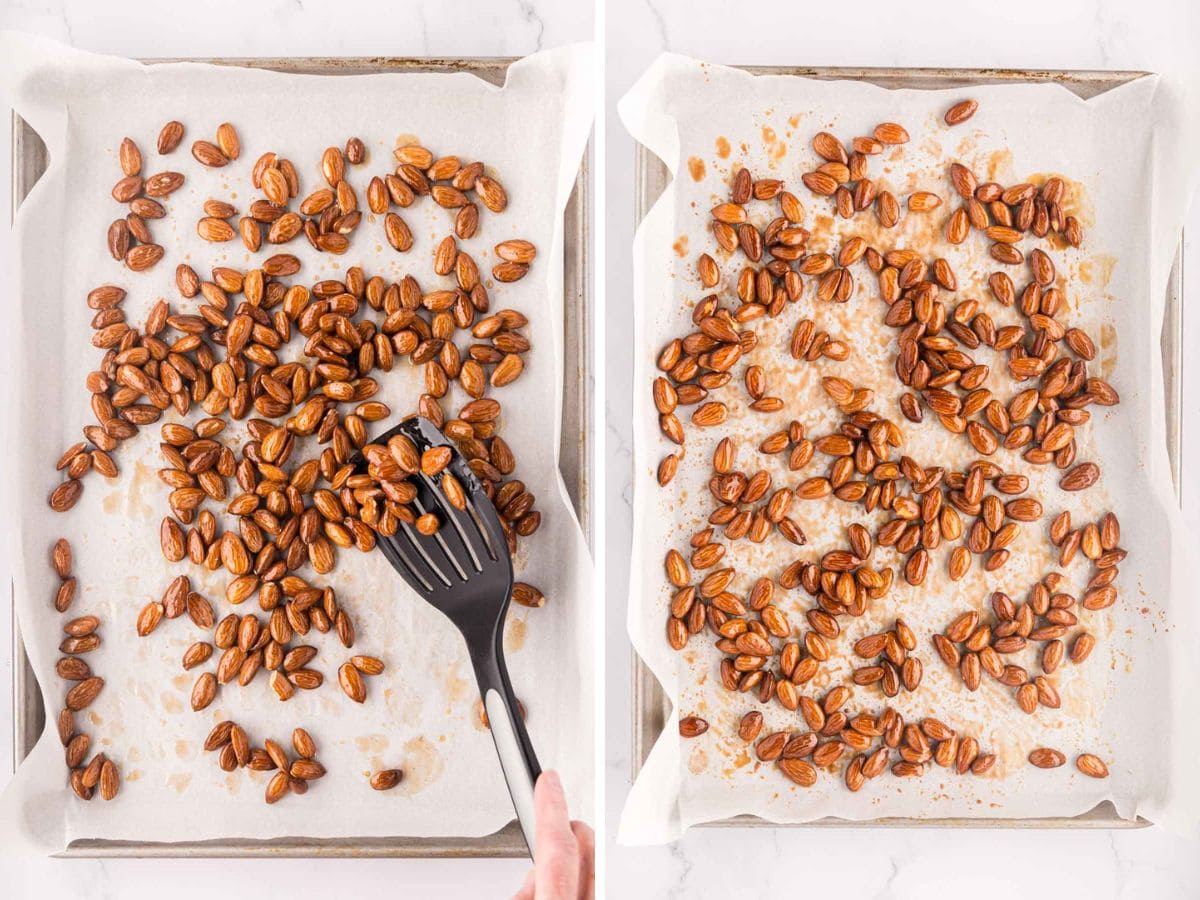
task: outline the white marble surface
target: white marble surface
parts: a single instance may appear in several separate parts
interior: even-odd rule
[[[610,0],[607,17],[608,299],[607,497],[609,598],[607,819],[611,838],[630,779],[630,652],[623,642],[631,500],[631,365],[626,334],[630,315],[631,269],[620,261],[633,235],[633,143],[619,124],[613,106],[659,51],[671,50],[722,63],[815,65],[1161,69],[1169,53],[1186,52],[1200,33],[1193,12],[1187,25],[1180,19],[1189,1],[1128,3],[1124,0],[967,2],[754,3],[729,4],[704,0]],[[753,897],[832,896],[859,898],[978,897],[1194,898],[1200,895],[1200,840],[1172,837],[1155,828],[1121,832],[880,830],[846,829],[694,829],[671,848],[608,848],[610,897]],[[1185,372],[1185,439],[1197,433],[1200,369],[1192,357]],[[1186,271],[1200,271],[1200,203],[1193,205]],[[1184,484],[1189,521],[1200,519],[1200,486],[1194,478]],[[1200,317],[1191,316],[1185,346],[1196,346]],[[1192,441],[1186,452],[1193,459],[1200,451],[1200,443]],[[1187,292],[1193,302],[1200,294],[1200,283]]]
[[[607,7],[608,77],[607,294],[607,329],[612,339],[607,357],[608,658],[607,819],[612,831],[629,781],[629,649],[623,633],[630,511],[630,357],[625,340],[631,280],[627,252],[632,236],[632,145],[611,107],[658,51],[669,49],[730,63],[1158,68],[1171,36],[1195,38],[1198,29],[1171,27],[1172,16],[1190,3],[1080,2],[933,3],[927,2],[836,4],[732,4],[693,0],[611,0]],[[822,830],[696,830],[672,848],[609,849],[609,896],[622,898],[795,896],[823,891],[854,898],[953,896],[962,888],[979,898],[1028,895],[1093,898],[1185,898],[1200,894],[1200,840],[1171,837],[1154,828],[1133,832],[986,832]],[[88,49],[131,55],[517,55],[591,36],[590,4],[563,0],[426,0],[422,2],[284,0],[126,3],[95,0],[9,0],[0,4],[0,26],[40,32]],[[515,861],[111,861],[2,861],[0,875],[6,897],[136,898],[160,895],[167,884],[175,897],[288,895],[343,897],[500,897],[517,886],[525,864]],[[11,726],[9,615],[0,608],[0,786],[7,777]],[[1200,365],[1185,369],[1188,398],[1185,437],[1196,431]],[[1189,520],[1200,519],[1200,479],[1185,483]],[[1188,247],[1189,270],[1200,273],[1200,240]],[[8,120],[0,116],[0,138],[7,172]],[[9,208],[6,178],[0,185],[0,208]],[[1200,317],[1191,316],[1189,343],[1194,344]],[[1192,215],[1192,234],[1200,235],[1200,215]]]
[[[593,37],[592,8],[588,3],[558,3],[553,0],[393,0],[141,0],[137,2],[78,0],[5,0],[0,3],[0,27],[40,33],[86,50],[137,57],[254,56],[517,56]],[[529,864],[522,860],[115,860],[99,861],[11,860],[0,856],[0,896],[17,898],[120,898],[126,900],[163,896],[165,887],[177,898],[269,896],[459,898],[508,897],[519,887]],[[11,776],[12,718],[11,607],[0,601],[0,789]],[[3,172],[9,172],[10,127],[7,113],[0,117]],[[8,175],[0,180],[0,209],[10,209]]]

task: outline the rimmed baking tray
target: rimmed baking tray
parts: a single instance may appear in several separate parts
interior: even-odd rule
[[[589,142],[564,213],[563,303],[564,307],[563,366],[564,378],[559,460],[561,472],[590,549],[593,543],[590,496],[592,461],[592,297],[589,264],[590,223]],[[241,839],[164,843],[90,840],[73,841],[60,857],[521,857],[528,855],[523,838],[514,820],[497,832],[480,838],[454,837],[415,838],[411,837],[323,839],[285,838],[258,841]],[[387,73],[469,73],[495,84],[502,84],[513,58],[440,58],[418,59],[366,57],[362,58],[248,58],[146,59],[148,63],[185,61],[258,68],[301,74],[344,75]],[[26,657],[13,608],[14,769],[29,753],[45,728],[45,715],[38,684]],[[12,135],[12,216],[47,167],[48,159],[45,145],[31,127],[14,113]]]
[[[825,80],[861,80],[887,88],[939,89],[987,84],[1056,82],[1085,100],[1150,73],[1137,71],[1076,71],[1034,70],[738,66],[751,74],[793,75]],[[1119,817],[1111,802],[1106,801],[1078,816],[1011,819],[889,817],[857,822],[829,817],[794,825],[775,823],[749,814],[707,823],[703,827],[742,826],[779,827],[906,827],[1027,828],[1135,828],[1151,824],[1144,819],[1128,820]],[[1177,497],[1181,497],[1181,414],[1182,408],[1181,359],[1183,262],[1182,240],[1169,277],[1161,344],[1164,366],[1166,428],[1171,472]],[[632,774],[635,779],[670,718],[671,702],[648,666],[635,652],[633,661],[632,736]],[[637,144],[635,162],[636,222],[640,223],[671,180],[666,165],[643,145]]]

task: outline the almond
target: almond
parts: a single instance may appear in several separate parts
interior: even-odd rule
[[[222,167],[228,164],[230,160],[219,146],[209,141],[198,140],[193,143],[191,150],[193,157],[204,166],[212,168]]]
[[[357,703],[363,703],[366,698],[366,688],[358,669],[350,663],[345,663],[338,669],[338,681],[344,693],[352,700]]]
[[[104,678],[93,676],[80,682],[67,693],[65,703],[67,709],[77,711],[87,708],[96,698],[104,687]]]
[[[175,119],[166,123],[161,130],[157,139],[157,150],[160,155],[168,154],[174,151],[180,144],[185,132],[183,124]]]
[[[1030,752],[1028,759],[1030,763],[1035,766],[1041,768],[1054,768],[1062,766],[1065,762],[1065,758],[1063,754],[1057,750],[1046,748],[1038,748]]]
[[[963,123],[972,117],[978,108],[978,102],[972,99],[966,99],[951,106],[946,112],[944,116],[944,120],[948,126],[954,126]]]

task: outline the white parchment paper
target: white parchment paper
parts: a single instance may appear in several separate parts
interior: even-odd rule
[[[660,58],[619,106],[633,136],[665,162],[674,178],[645,218],[635,239],[636,419],[635,528],[628,627],[635,647],[668,693],[675,710],[633,787],[620,824],[623,842],[670,841],[691,824],[747,813],[785,824],[821,818],[1074,816],[1111,799],[1120,815],[1182,826],[1193,816],[1198,784],[1187,756],[1197,734],[1188,699],[1195,681],[1196,604],[1186,589],[1184,529],[1167,464],[1160,338],[1167,280],[1196,173],[1195,160],[1184,153],[1197,123],[1184,117],[1186,84],[1150,75],[1085,102],[1060,85],[1003,85],[941,91],[887,90],[867,83],[760,76],[667,54]],[[1069,183],[1070,207],[1086,227],[1082,248],[1051,250],[1069,306],[1059,319],[1087,330],[1101,349],[1090,370],[1112,382],[1123,400],[1115,409],[1092,407],[1092,424],[1078,431],[1079,457],[1102,465],[1102,484],[1078,497],[1057,488],[1058,470],[1037,471],[1003,448],[992,458],[1007,471],[1028,474],[1045,518],[1022,531],[1007,567],[985,575],[978,557],[969,576],[954,584],[946,576],[948,544],[934,552],[923,589],[898,584],[860,620],[845,619],[834,662],[807,687],[814,697],[848,678],[848,648],[861,636],[889,628],[898,614],[915,628],[926,676],[918,693],[887,701],[876,687],[854,687],[849,709],[877,712],[890,702],[910,720],[934,715],[999,757],[991,777],[960,777],[934,766],[920,780],[883,775],[851,794],[837,773],[822,772],[815,788],[796,787],[736,736],[737,722],[752,707],[767,718],[763,731],[806,730],[798,713],[723,689],[710,632],[695,636],[682,653],[671,651],[664,634],[671,589],[662,572],[665,549],[682,549],[713,506],[706,487],[715,435],[687,425],[686,458],[667,490],[654,480],[658,461],[674,449],[659,432],[650,390],[659,349],[691,330],[691,305],[706,293],[694,272],[698,254],[709,251],[722,264],[722,290],[732,291],[745,257],[719,252],[709,230],[711,206],[728,199],[731,175],[744,164],[757,177],[780,178],[806,205],[811,251],[835,252],[842,241],[858,233],[879,250],[935,247],[955,267],[959,290],[941,298],[949,305],[975,298],[998,325],[1020,324],[1019,311],[1003,308],[987,293],[987,274],[1006,268],[1021,289],[1029,270],[991,261],[982,235],[954,248],[939,237],[957,205],[945,171],[954,159],[1005,185],[1060,174]],[[929,637],[966,609],[984,610],[995,589],[1023,602],[1035,581],[1058,568],[1046,552],[1049,520],[1067,508],[1080,526],[1110,508],[1119,514],[1128,558],[1120,567],[1118,604],[1098,614],[1081,610],[1081,624],[1098,637],[1098,648],[1082,666],[1064,665],[1055,676],[1063,707],[1022,714],[1008,689],[989,679],[972,695],[934,653]],[[854,297],[844,305],[818,303],[813,282],[776,322],[756,321],[760,348],[746,360],[766,367],[769,394],[784,398],[785,409],[773,417],[747,411],[741,387],[721,392],[740,443],[739,469],[771,471],[774,489],[826,471],[822,455],[795,474],[754,449],[766,435],[799,418],[812,438],[833,431],[839,416],[820,388],[820,377],[835,374],[875,390],[874,410],[901,424],[907,453],[926,464],[956,468],[976,457],[959,437],[950,442],[931,415],[918,427],[899,414],[894,331],[884,325],[876,278],[859,263]],[[868,175],[903,201],[913,190],[934,190],[945,202],[931,213],[904,213],[900,227],[882,230],[870,212],[846,222],[833,216],[831,199],[812,196],[799,177],[820,163],[809,143],[816,132],[828,129],[847,143],[885,120],[901,123],[912,142],[871,158]],[[879,524],[859,507],[831,500],[792,504],[790,513],[807,532],[809,544],[797,549],[774,537],[758,551],[739,541],[720,564],[740,567],[732,590],[743,593],[760,573],[776,577],[786,564],[844,546],[847,523]],[[853,346],[846,362],[794,363],[785,349],[794,323],[802,316]],[[1017,391],[998,357],[984,347],[974,355],[993,367],[989,385],[1005,403]],[[1038,745],[1059,748],[1070,762],[1054,772],[1032,769],[1025,756]],[[1072,766],[1080,752],[1097,753],[1111,765],[1108,780],[1088,780]],[[941,119],[946,108],[969,95],[980,102],[975,118],[951,130]],[[812,600],[800,589],[775,595],[796,630]],[[698,739],[680,740],[675,721],[691,713],[708,719],[711,729]],[[1074,594],[1092,573],[1081,556],[1064,573]],[[750,212],[761,229],[779,207],[752,202]],[[877,549],[873,566],[904,564],[893,550]],[[1039,674],[1035,655],[1012,660]]]
[[[393,147],[416,140],[440,155],[484,160],[505,185],[511,201],[504,215],[483,214],[478,236],[464,244],[488,274],[496,242],[516,236],[532,240],[540,251],[529,276],[516,284],[489,284],[494,309],[513,307],[529,315],[532,347],[522,379],[498,393],[505,410],[501,429],[519,459],[517,474],[536,495],[543,527],[521,547],[517,576],[542,588],[548,599],[543,609],[512,608],[504,633],[509,669],[542,764],[561,770],[577,815],[590,815],[592,752],[590,559],[557,468],[562,380],[563,214],[590,127],[590,48],[576,45],[513,63],[502,88],[467,74],[304,76],[194,64],[152,65],[85,54],[27,36],[8,34],[0,42],[4,83],[13,107],[43,136],[51,165],[22,207],[14,233],[19,269],[7,282],[6,317],[23,382],[7,403],[23,441],[11,459],[22,535],[14,585],[19,623],[52,722],[0,801],[4,831],[51,851],[79,838],[169,841],[227,838],[485,835],[514,818],[490,736],[476,718],[478,693],[461,638],[447,619],[409,592],[381,555],[343,551],[329,581],[356,624],[355,650],[345,652],[334,635],[308,634],[326,683],[280,704],[261,675],[245,689],[225,685],[208,710],[192,712],[188,696],[198,671],[182,672],[183,649],[205,636],[186,618],[163,622],[150,638],[137,638],[134,618],[180,569],[162,560],[157,537],[168,488],[157,480],[159,428],[150,426],[117,450],[121,477],[108,481],[92,473],[77,508],[59,516],[45,506],[56,458],[90,420],[84,378],[101,356],[91,345],[86,292],[104,282],[125,287],[128,320],[139,325],[157,297],[169,298],[174,311],[195,312],[196,301],[178,297],[173,270],[186,260],[204,277],[216,264],[251,269],[276,248],[250,255],[239,242],[207,245],[194,232],[205,198],[227,199],[243,211],[256,196],[249,173],[258,155],[270,149],[295,162],[303,196],[320,186],[320,152],[358,135],[368,146],[368,162],[347,169],[364,211],[367,181],[394,169]],[[69,614],[99,614],[104,645],[87,659],[107,687],[78,723],[120,767],[124,783],[116,801],[81,803],[70,791],[53,721],[66,688],[53,672],[62,621],[51,603],[58,582],[48,563],[49,547],[59,535],[72,541],[81,592]],[[452,228],[452,214],[428,200],[404,211],[417,242],[408,254],[396,254],[384,240],[381,216],[366,215],[345,255],[317,254],[302,237],[279,249],[302,258],[296,284],[341,277],[352,264],[394,281],[411,272],[424,287],[433,284],[432,249]],[[148,273],[133,274],[107,255],[103,234],[109,221],[125,212],[108,194],[120,174],[115,151],[125,135],[142,147],[145,172],[180,170],[187,183],[167,200],[168,218],[150,224],[167,257]],[[268,736],[286,744],[294,726],[308,728],[329,774],[300,795],[267,807],[262,800],[269,773],[223,772],[201,745],[212,724],[229,717],[243,725],[256,747]],[[212,137],[220,121],[234,122],[243,141],[241,159],[224,169],[206,170],[189,155],[192,140]],[[339,691],[335,670],[352,652],[383,657],[388,671],[368,682],[369,701],[358,707]],[[379,380],[395,416],[411,412],[424,385],[420,369],[403,363]],[[177,117],[188,129],[182,146],[164,158],[154,148],[160,126]],[[188,565],[194,584],[225,615],[224,579]],[[404,781],[389,793],[370,790],[366,776],[381,767],[403,768]],[[445,408],[457,409],[464,397],[450,395]]]

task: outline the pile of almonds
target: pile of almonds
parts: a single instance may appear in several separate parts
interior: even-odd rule
[[[300,726],[294,729],[290,740],[296,757],[292,760],[282,745],[273,739],[265,739],[261,748],[252,746],[244,729],[233,721],[225,720],[215,725],[204,742],[204,751],[218,752],[218,764],[223,771],[231,772],[239,768],[247,768],[256,771],[274,771],[265,791],[265,802],[271,805],[290,793],[301,795],[306,794],[310,783],[326,774],[325,768],[316,758],[316,745],[309,733]]]
[[[441,526],[436,515],[416,512],[412,475],[438,476],[450,502],[465,505],[465,491],[435,450],[422,455],[404,437],[372,444],[368,430],[394,415],[377,397],[382,379],[403,362],[424,370],[424,388],[409,410],[433,420],[456,444],[497,509],[511,550],[541,526],[535,496],[515,474],[518,460],[500,432],[503,408],[493,395],[522,376],[530,347],[526,317],[512,308],[492,309],[491,288],[524,277],[538,255],[532,242],[515,238],[496,244],[492,280],[486,284],[472,255],[457,242],[475,237],[480,227],[479,204],[495,215],[506,211],[507,191],[481,162],[464,163],[411,143],[395,149],[396,171],[369,181],[368,212],[397,253],[412,248],[411,232],[395,211],[427,195],[454,214],[451,233],[436,245],[426,286],[410,274],[394,282],[350,265],[342,278],[304,283],[298,256],[275,252],[253,268],[213,267],[207,279],[183,261],[175,269],[179,299],[155,301],[140,329],[126,320],[124,287],[103,284],[87,296],[95,315],[93,343],[104,355],[87,380],[95,421],[57,463],[67,476],[50,494],[50,508],[64,513],[77,503],[90,470],[116,477],[115,451],[142,428],[158,424],[168,511],[160,526],[160,549],[166,561],[229,573],[223,601],[214,602],[193,589],[189,575],[180,574],[137,615],[136,630],[142,637],[185,615],[206,636],[187,647],[181,666],[198,672],[191,696],[192,709],[205,710],[230,683],[247,688],[262,670],[279,700],[323,686],[324,674],[313,666],[320,652],[305,636],[333,631],[346,651],[356,644],[355,624],[332,586],[313,583],[335,571],[340,550],[373,550],[377,534],[392,535],[403,521],[430,535]],[[346,168],[367,161],[365,143],[352,137],[342,149],[327,147],[317,165],[324,183],[290,208],[301,192],[301,172],[288,160],[265,152],[252,167],[251,182],[262,194],[233,228],[238,211],[231,202],[209,198],[196,228],[202,238],[219,244],[240,235],[247,251],[287,243],[301,233],[320,251],[345,254],[364,219]],[[209,739],[225,763],[279,769],[266,798],[272,803],[289,789],[301,794],[319,766],[298,744],[295,762],[251,749],[241,728],[225,721]],[[142,193],[161,197],[184,182],[182,173],[141,179],[141,153],[128,137],[118,153],[126,176],[113,193],[120,202],[164,216]],[[369,679],[384,672],[383,660],[358,653],[335,662],[339,687],[356,704],[367,700]],[[206,168],[230,167],[242,156],[242,141],[233,125],[220,125],[215,142],[196,140],[191,155]],[[109,243],[135,272],[163,257],[141,264],[150,240],[130,225],[141,246]],[[159,154],[174,152],[185,128],[171,121],[158,136]],[[535,586],[518,582],[513,599],[523,606],[540,607],[545,599]],[[100,641],[91,617],[71,623],[73,641]],[[56,605],[65,610],[75,589],[73,578],[64,581]],[[379,790],[399,782],[399,771],[372,781]],[[75,732],[69,716],[61,726],[66,744]],[[360,452],[367,465],[357,472],[350,459]],[[77,740],[77,759],[76,770],[88,746]],[[455,387],[466,399],[450,405]],[[258,612],[241,611],[253,599]]]
[[[147,271],[163,258],[165,252],[162,246],[154,242],[148,222],[166,217],[166,210],[161,202],[184,185],[184,175],[178,172],[166,171],[147,176],[142,176],[143,158],[138,146],[130,138],[125,138],[119,147],[118,158],[123,176],[114,186],[111,192],[113,200],[128,206],[129,212],[123,219],[116,219],[110,224],[107,234],[107,246],[113,258],[124,263],[132,272]],[[158,149],[160,155],[169,154],[177,147],[183,135],[183,126],[176,121],[165,126],[159,138]]]
[[[101,751],[87,760],[92,740],[89,734],[78,729],[75,714],[89,708],[104,688],[104,679],[94,674],[83,656],[101,646],[100,619],[92,614],[74,617],[63,625],[65,636],[58,649],[65,655],[56,662],[56,673],[61,679],[74,684],[67,692],[57,719],[57,732],[64,747],[70,787],[80,799],[90,800],[97,789],[104,800],[112,800],[120,789],[120,776],[117,764]],[[77,594],[77,579],[72,573],[73,554],[69,542],[60,538],[51,549],[51,565],[61,581],[55,600],[55,609],[64,614],[72,604]]]
[[[847,623],[887,597],[898,576],[914,587],[928,583],[934,550],[948,544],[948,579],[962,580],[977,557],[988,573],[1004,568],[1016,537],[1043,520],[1043,501],[1028,495],[1030,477],[987,459],[1001,450],[1019,453],[1023,465],[1057,467],[1062,491],[1086,491],[1100,480],[1099,465],[1077,459],[1076,430],[1088,424],[1091,408],[1118,404],[1116,389],[1088,369],[1097,347],[1085,330],[1065,323],[1064,281],[1049,252],[1084,240],[1062,177],[1007,186],[980,182],[968,167],[952,161],[946,176],[960,204],[947,219],[944,240],[955,245],[980,232],[998,269],[985,278],[993,302],[1016,311],[1022,324],[998,325],[979,299],[953,300],[959,277],[934,247],[883,248],[851,235],[832,252],[810,251],[804,204],[780,179],[755,179],[745,167],[735,171],[729,199],[712,208],[712,234],[724,258],[745,260],[727,288],[716,257],[702,252],[696,270],[706,294],[691,310],[694,330],[669,342],[660,353],[651,392],[663,435],[679,448],[661,459],[656,477],[665,488],[677,473],[687,440],[683,411],[696,430],[722,429],[731,405],[720,394],[743,387],[749,414],[780,412],[786,403],[766,384],[767,359],[838,363],[850,357],[851,344],[819,330],[812,316],[801,316],[782,349],[764,345],[753,325],[806,298],[806,279],[814,281],[810,303],[849,303],[863,284],[884,306],[882,322],[896,333],[894,369],[901,420],[888,415],[875,391],[829,374],[820,385],[842,419],[833,432],[814,436],[800,419],[763,435],[757,454],[781,457],[787,472],[802,473],[798,482],[777,484],[771,471],[743,463],[730,435],[718,439],[712,454],[707,524],[690,537],[690,558],[671,547],[664,567],[671,587],[666,639],[678,651],[707,630],[720,654],[719,679],[725,688],[799,713],[807,731],[779,731],[759,740],[764,717],[756,709],[743,716],[737,735],[794,782],[808,787],[847,755],[843,780],[852,791],[889,768],[895,776],[920,776],[929,765],[986,775],[996,761],[976,741],[932,717],[909,722],[893,707],[871,708],[872,695],[920,694],[924,670],[918,609],[854,643],[845,684],[828,664],[848,654],[837,646]],[[1023,712],[1061,706],[1053,675],[1065,661],[1082,665],[1096,643],[1079,613],[1096,613],[1115,604],[1117,566],[1125,557],[1115,514],[1074,530],[1066,510],[1056,517],[1048,535],[1063,569],[1081,548],[1096,569],[1080,601],[1066,591],[1062,572],[1046,574],[1022,604],[997,591],[987,612],[970,610],[925,638],[970,692],[981,689],[982,673],[1010,689]],[[841,220],[873,215],[872,233],[896,227],[903,216],[925,216],[945,201],[937,191],[915,190],[903,204],[870,176],[871,158],[910,141],[906,129],[886,122],[848,144],[826,131],[811,141],[820,163],[800,180],[818,204],[828,197]],[[876,526],[847,521],[844,546],[792,561],[772,575],[750,574],[746,593],[737,588],[743,574],[724,557],[738,540],[762,543],[776,530],[792,546],[805,546],[803,503],[829,497],[872,516]],[[960,436],[978,457],[959,471],[906,455],[903,421],[921,423],[928,413],[947,434]],[[812,599],[799,627],[789,620],[784,593],[801,587]],[[1039,646],[1040,674],[1004,660],[1032,645]],[[1059,751],[1041,747],[1030,755],[1031,765],[1054,768],[1066,759]],[[945,113],[948,127],[968,120],[978,106],[966,99]],[[1107,765],[1090,753],[1076,762],[1084,775],[1106,777]],[[704,718],[681,718],[680,735],[693,739],[709,730]],[[819,700],[804,691],[821,670],[835,681]],[[972,355],[982,346],[1004,355],[1005,366],[996,371]],[[764,228],[751,219],[755,202],[778,208]],[[1000,377],[1018,389],[1007,403],[995,395]],[[897,554],[896,567],[881,563],[880,547]],[[802,476],[818,456],[824,471]]]

